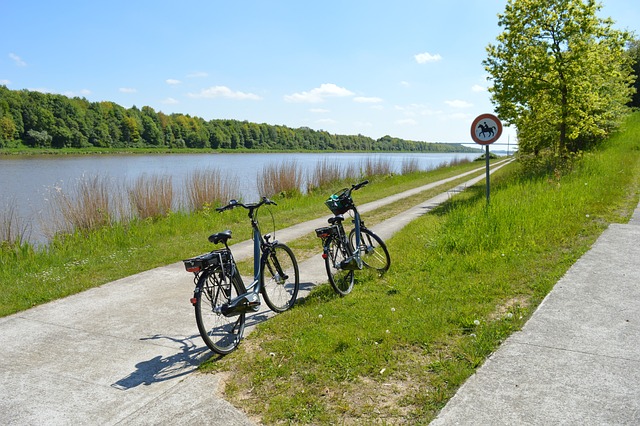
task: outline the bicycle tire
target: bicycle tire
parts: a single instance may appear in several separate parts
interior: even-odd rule
[[[242,280],[236,270],[230,282],[225,285],[221,279],[223,269],[219,267],[214,269],[204,271],[199,278],[194,295],[195,299],[195,312],[198,329],[205,344],[213,351],[221,355],[225,355],[235,350],[242,338],[245,326],[245,313],[231,317],[226,317],[220,313],[215,313],[215,308],[219,307],[246,291]]]
[[[380,237],[372,231],[366,228],[362,228],[360,231],[361,236],[360,241],[360,257],[365,265],[370,268],[378,270],[379,276],[383,274],[389,269],[391,260],[386,245]],[[356,238],[355,228],[351,230],[349,237],[349,242],[351,247],[355,252]]]
[[[298,264],[292,250],[286,245],[281,243],[277,243],[263,256],[260,274],[261,292],[267,305],[272,311],[280,313],[290,309],[295,303],[300,285]]]
[[[329,281],[335,292],[342,296],[349,294],[353,288],[355,275],[353,270],[345,270],[338,267],[343,261],[351,256],[351,250],[346,241],[336,238],[330,238],[325,244],[325,265]]]

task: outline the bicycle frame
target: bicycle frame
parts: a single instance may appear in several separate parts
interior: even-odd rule
[[[254,271],[253,276],[253,281],[246,289],[257,294],[260,292],[260,275],[262,269],[266,263],[266,256],[268,255],[269,251],[268,247],[277,243],[277,239],[269,243],[269,233],[266,239],[261,234],[258,223],[254,216],[254,212],[258,209],[250,208],[248,213],[251,222],[253,233],[253,252],[254,262],[253,267]]]
[[[260,277],[262,272],[262,268],[267,264],[267,257],[270,252],[272,246],[278,244],[277,240],[269,241],[270,234],[263,236],[260,231],[256,215],[257,210],[264,204],[276,204],[264,197],[263,200],[259,203],[245,205],[234,200],[232,200],[228,206],[224,208],[216,209],[220,212],[238,206],[244,207],[249,210],[248,214],[251,224],[253,232],[253,244],[254,266],[253,282],[249,285],[245,287],[246,293],[240,295],[235,299],[229,302],[227,315],[237,312],[257,312],[261,304],[260,292],[262,288]]]

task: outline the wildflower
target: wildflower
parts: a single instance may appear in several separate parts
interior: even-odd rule
[[[324,317],[322,316],[324,315],[320,314],[319,313],[318,318],[322,319]]]
[[[386,370],[386,368],[382,368],[380,371],[380,374],[383,374]]]
[[[480,321],[476,319],[475,321],[474,319],[474,325],[478,326],[479,324],[480,326]]]
[[[510,319],[514,316],[513,315],[512,313],[507,313],[506,317]]]
[[[395,308],[392,307],[391,310],[391,312],[395,312]]]

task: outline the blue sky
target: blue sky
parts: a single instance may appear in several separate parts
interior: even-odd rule
[[[471,143],[469,127],[476,116],[493,112],[482,62],[486,57],[486,46],[498,36],[497,14],[503,12],[507,0],[378,1],[374,0],[272,1],[186,0],[179,2],[156,0],[64,1],[0,0],[0,83],[14,90],[26,89],[84,97],[90,101],[112,101],[127,108],[149,106],[165,113],[184,113],[210,120],[226,118],[294,127],[304,126],[339,134],[362,134],[376,139],[385,135],[420,141]],[[614,18],[617,28],[640,32],[639,0],[606,0],[599,16]],[[507,128],[498,143],[515,142],[515,131]]]

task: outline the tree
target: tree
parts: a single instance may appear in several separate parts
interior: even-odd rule
[[[630,106],[640,108],[640,39],[635,39],[629,43],[628,53],[631,61],[634,75],[634,82],[633,86],[635,90],[631,101]]]
[[[543,149],[552,149],[555,154],[581,150],[602,139],[619,125],[631,95],[631,71],[629,57],[624,54],[624,47],[630,36],[627,32],[614,30],[612,20],[598,18],[597,13],[602,6],[594,0],[508,0],[504,14],[499,15],[499,24],[505,31],[498,36],[496,45],[491,44],[487,47],[488,57],[483,63],[493,82],[490,92],[498,114],[503,121],[517,126],[520,148],[524,152],[538,152]]]

